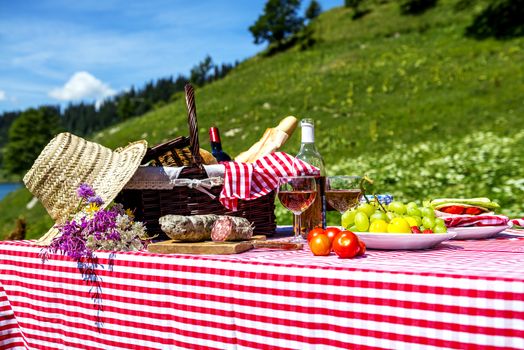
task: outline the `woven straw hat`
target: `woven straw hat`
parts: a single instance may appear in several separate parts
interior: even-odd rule
[[[53,220],[58,224],[64,223],[76,210],[80,200],[76,193],[80,184],[85,183],[90,185],[97,195],[101,197],[106,205],[112,201],[135,173],[143,158],[147,149],[147,142],[143,140],[132,143],[125,147],[113,151],[103,146],[68,133],[61,133],[51,140],[38,157],[32,167],[23,179],[26,186],[33,195],[39,199]],[[43,244],[49,244],[58,233],[57,229],[53,228],[38,241]]]

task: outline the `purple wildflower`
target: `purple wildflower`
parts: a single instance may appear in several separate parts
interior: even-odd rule
[[[135,229],[133,224],[126,224],[127,227],[119,227],[122,223],[122,219],[117,219],[121,215],[126,215],[122,205],[116,204],[108,209],[101,209],[93,210],[81,217],[76,219],[72,219],[61,225],[57,226],[61,233],[61,235],[55,238],[44,254],[60,252],[79,262],[97,258],[96,257],[93,250],[100,249],[114,249],[122,244],[126,244],[127,249],[137,249],[136,239],[141,244],[141,236],[132,231]],[[77,190],[78,196],[82,198],[79,204],[79,211],[81,205],[88,203],[87,209],[94,206],[101,207],[104,203],[101,197],[96,195],[90,184],[82,183]],[[132,236],[133,242],[127,242],[129,234],[135,234]],[[145,232],[143,226],[138,226],[138,232]],[[129,214],[127,219],[132,223],[133,217]],[[123,237],[127,240],[121,243]]]
[[[98,205],[96,206],[101,206],[105,203],[104,202],[100,196],[92,196],[87,199],[88,204],[89,203],[92,203]]]
[[[86,217],[82,217],[81,219],[80,226],[81,230],[83,230],[88,226],[89,222],[89,221]]]
[[[76,221],[72,220],[59,227],[62,235],[54,239],[49,247],[49,252],[54,253],[60,251],[66,255],[77,261],[83,257],[90,257],[92,252],[86,247],[84,233],[82,229],[82,223],[77,223]]]
[[[90,197],[94,197],[95,195],[95,193],[91,186],[85,183],[82,183],[77,190],[77,194],[80,198],[87,199]]]
[[[121,237],[119,231],[116,229],[111,229],[106,235],[106,236],[108,240],[119,241]]]
[[[120,235],[118,232],[116,222],[117,213],[113,211],[109,210],[100,210],[95,213],[93,219],[89,221],[85,229],[86,236],[93,235],[96,240],[120,240]]]

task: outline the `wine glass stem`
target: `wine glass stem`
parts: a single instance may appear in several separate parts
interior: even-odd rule
[[[294,214],[294,240],[296,241],[301,239],[302,238],[301,233],[301,215],[299,214]]]

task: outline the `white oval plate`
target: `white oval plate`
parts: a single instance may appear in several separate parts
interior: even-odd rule
[[[475,239],[482,239],[489,238],[505,230],[511,226],[505,225],[500,225],[498,226],[483,226],[461,227],[456,227],[448,228],[448,232],[455,232],[456,236],[452,239],[460,240]]]
[[[428,249],[433,247],[444,241],[448,240],[454,237],[456,234],[455,232],[424,234],[409,234],[387,233],[354,232],[365,243],[367,248],[372,249],[395,250],[405,250]]]

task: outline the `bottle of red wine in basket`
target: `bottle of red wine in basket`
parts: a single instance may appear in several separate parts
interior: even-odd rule
[[[217,127],[211,127],[209,130],[210,143],[211,147],[211,152],[218,162],[227,161],[231,161],[230,157],[227,153],[222,150],[222,146],[219,131]]]
[[[312,119],[303,119],[301,122],[301,147],[296,157],[296,158],[308,163],[313,166],[319,169],[320,173],[316,180],[317,190],[317,194],[313,203],[306,211],[301,214],[301,233],[305,238],[309,232],[309,231],[316,227],[326,228],[326,204],[324,192],[324,186],[326,173],[323,159],[315,145],[314,128],[314,123]]]

